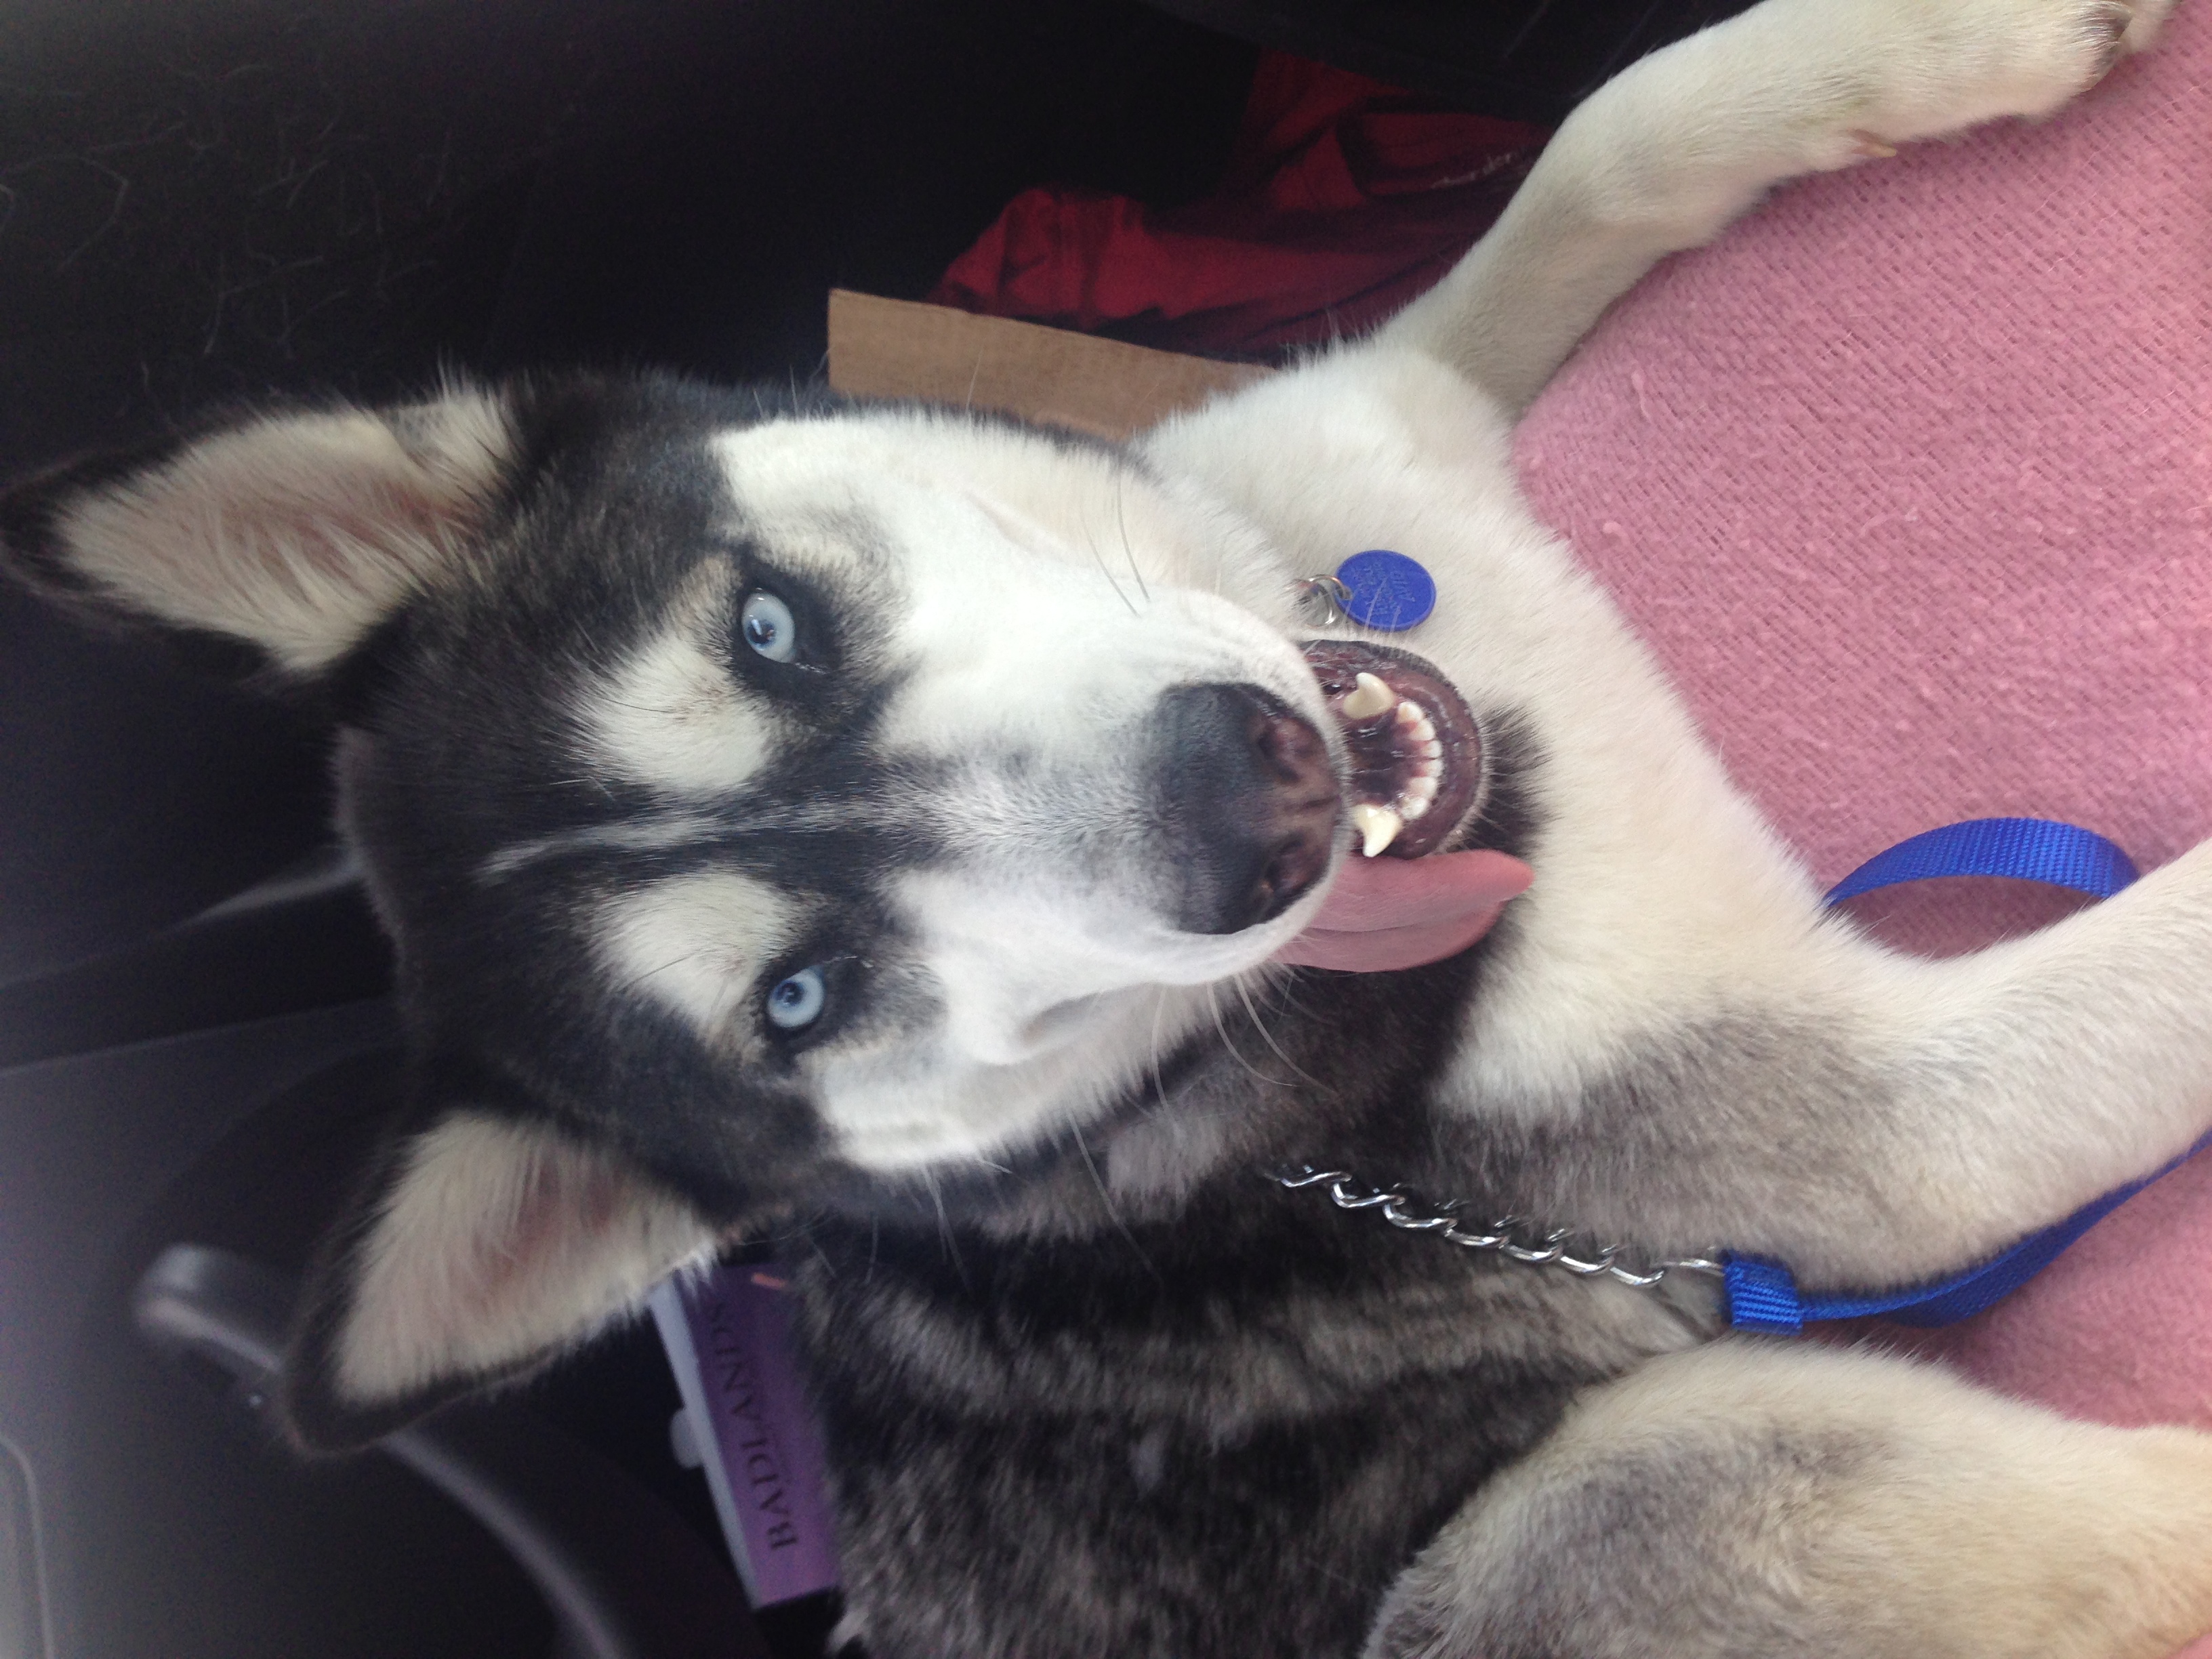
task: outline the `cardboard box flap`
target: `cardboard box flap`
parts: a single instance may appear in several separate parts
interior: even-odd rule
[[[833,390],[853,396],[916,398],[1002,411],[1116,440],[1142,430],[1173,412],[1200,404],[1218,393],[1240,389],[1273,372],[1265,367],[1196,358],[1040,325],[835,289],[829,301],[829,381]]]

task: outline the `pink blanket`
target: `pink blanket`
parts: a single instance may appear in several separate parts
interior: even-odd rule
[[[2212,832],[2212,3],[2182,6],[2160,46],[2048,124],[2007,125],[1790,187],[1717,245],[1662,266],[1609,316],[1529,414],[1518,457],[1537,510],[1572,540],[1650,641],[1743,784],[1826,882],[1908,834],[1959,817],[2016,814],[2068,817],[2112,836],[2148,868]],[[2212,1155],[2127,1204],[2017,1297],[1968,1324],[1909,1342],[1997,1387],[2087,1419],[2212,1425]],[[1951,948],[2051,914],[2047,902],[1982,883],[1978,893],[1880,899],[1899,938]]]

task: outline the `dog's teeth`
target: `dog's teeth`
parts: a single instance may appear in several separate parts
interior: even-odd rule
[[[1421,743],[1419,752],[1425,760],[1439,761],[1442,754],[1442,747],[1440,740],[1431,738]]]
[[[1437,735],[1432,721],[1425,711],[1412,701],[1402,701],[1398,706],[1395,717],[1405,740],[1416,746],[1437,740]]]
[[[1403,820],[1397,812],[1389,808],[1362,803],[1352,807],[1350,816],[1363,838],[1363,856],[1372,858],[1381,854],[1390,845],[1403,827]]]
[[[1363,720],[1381,714],[1391,707],[1394,695],[1385,682],[1371,673],[1362,672],[1357,675],[1354,691],[1340,705],[1343,715],[1349,720]]]
[[[1429,766],[1417,770],[1410,775],[1394,804],[1395,810],[1404,822],[1409,823],[1420,818],[1430,809],[1440,791],[1441,768]]]

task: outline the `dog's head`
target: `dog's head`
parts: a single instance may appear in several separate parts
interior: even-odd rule
[[[1208,1015],[1208,987],[1258,967],[1304,925],[1346,845],[1348,803],[1443,788],[1425,845],[1468,807],[1452,754],[1343,708],[1361,669],[1395,672],[1384,653],[1301,652],[1285,571],[1247,524],[1114,447],[938,411],[811,407],[668,381],[576,380],[398,407],[261,415],[132,459],[63,469],[0,501],[0,537],[18,574],[76,603],[250,646],[270,675],[319,690],[338,713],[341,815],[398,948],[416,1103],[326,1254],[293,1363],[293,1416],[310,1440],[358,1440],[460,1389],[514,1372],[627,1305],[665,1271],[781,1210],[1018,1157],[1128,1097],[1141,1073]]]

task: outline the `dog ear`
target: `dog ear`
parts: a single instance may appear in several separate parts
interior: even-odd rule
[[[454,1396],[524,1374],[634,1307],[671,1270],[711,1257],[719,1237],[690,1206],[612,1155],[586,1147],[553,1130],[462,1109],[391,1144],[362,1188],[349,1221],[332,1232],[312,1274],[285,1367],[284,1414],[294,1437],[305,1449],[333,1450],[364,1444]]]
[[[331,665],[398,608],[408,594],[454,563],[496,507],[518,447],[507,399],[480,389],[456,388],[426,402],[374,411],[353,407],[259,415],[128,455],[76,461],[0,494],[0,562],[37,589],[85,609],[247,642],[292,675],[311,675]]]

